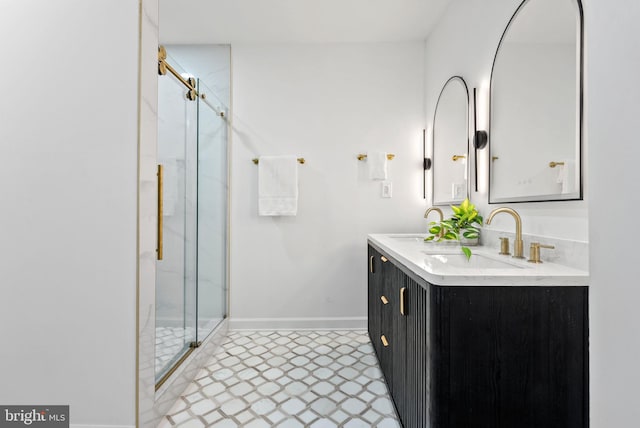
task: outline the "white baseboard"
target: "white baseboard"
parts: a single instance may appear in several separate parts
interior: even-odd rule
[[[367,328],[367,317],[337,317],[335,318],[229,318],[229,330],[362,330]]]

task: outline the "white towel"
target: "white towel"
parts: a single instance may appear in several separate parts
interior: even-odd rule
[[[259,158],[258,172],[259,184],[258,191],[259,201],[259,216],[293,216],[297,215],[298,185],[297,158],[294,156],[263,156]]]
[[[387,156],[386,152],[369,152],[367,155],[367,160],[369,171],[369,178],[375,180],[387,180]]]
[[[468,179],[468,175],[467,160],[468,159],[465,158],[461,159],[461,164],[463,167],[464,180],[467,181]]]
[[[557,182],[561,184],[561,194],[568,194],[576,192],[576,185],[575,164],[575,160],[564,160],[564,165],[556,166],[559,168]]]

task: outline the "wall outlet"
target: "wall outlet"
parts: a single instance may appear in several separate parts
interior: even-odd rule
[[[389,181],[384,181],[381,188],[382,190],[382,198],[391,198],[392,196],[392,183]]]

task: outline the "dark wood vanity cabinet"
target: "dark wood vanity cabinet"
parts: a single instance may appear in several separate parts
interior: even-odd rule
[[[399,417],[405,428],[561,428],[588,427],[588,287],[559,287],[439,286],[430,284],[395,261],[381,250],[369,246],[368,326],[371,339]]]
[[[429,375],[426,370],[427,346],[427,325],[425,313],[417,308],[427,309],[428,294],[425,288],[408,276],[384,255],[369,246],[369,257],[368,326],[370,336],[389,390],[393,398],[398,415],[405,427],[427,427],[427,407],[422,404],[429,387],[428,381]]]
[[[397,409],[402,406],[402,396],[404,396],[404,374],[400,372],[404,367],[406,340],[404,340],[405,330],[400,314],[399,299],[400,288],[396,289],[402,273],[392,262],[370,247],[369,262],[369,310],[368,319],[370,336],[390,391],[397,397]]]

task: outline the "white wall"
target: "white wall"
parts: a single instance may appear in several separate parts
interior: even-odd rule
[[[0,5],[0,34],[4,65],[0,82],[0,193],[3,205],[0,226],[0,282],[2,289],[0,317],[0,402],[4,404],[70,404],[72,425],[135,425],[136,338],[136,248],[138,1],[11,0]]]
[[[233,45],[233,96],[234,100],[232,165],[230,314],[232,325],[246,327],[275,325],[246,319],[288,318],[283,324],[290,327],[317,326],[364,326],[366,314],[366,235],[377,232],[414,232],[425,228],[421,175],[423,113],[422,109],[423,53],[422,43],[393,44],[339,44]],[[299,207],[297,217],[258,217],[257,212],[258,168],[250,161],[257,155],[291,154],[304,157],[308,163],[299,167]],[[389,177],[393,184],[393,199],[381,199],[381,183],[367,179],[367,164],[356,160],[356,154],[375,150],[391,152],[397,155],[389,164]],[[322,318],[315,323],[308,318]]]
[[[637,84],[637,77],[640,73],[640,31],[637,24],[640,20],[640,3],[634,0],[612,2],[605,0],[587,0],[585,4],[587,39],[587,81],[589,92],[587,111],[587,128],[591,155],[589,164],[590,190],[589,212],[591,251],[591,278],[590,301],[591,325],[591,427],[596,428],[637,426],[640,419],[637,387],[640,383],[640,339],[638,319],[638,303],[640,299],[637,268],[638,262],[638,246],[633,238],[619,231],[628,229],[627,225],[608,227],[614,222],[625,221],[629,214],[640,210],[637,179],[640,150],[638,143],[638,126],[640,114],[640,89]]]
[[[426,43],[425,65],[426,63],[425,104],[427,127],[432,125],[433,113],[439,92],[448,78],[454,75],[460,75],[467,81],[472,101],[473,87],[483,88],[487,93],[492,64],[496,49],[503,31],[521,1],[517,0],[453,0],[440,22],[430,35]],[[567,202],[537,203],[521,203],[513,205],[521,215],[523,220],[523,233],[583,241],[588,240],[587,205],[585,201]],[[508,204],[488,205],[488,159],[487,150],[483,150],[479,158],[479,191],[475,193],[472,182],[471,200],[478,206],[481,213],[486,216],[493,208]],[[489,228],[513,232],[514,228],[513,218],[507,216],[497,216]],[[588,194],[588,178],[583,181]],[[586,158],[586,143],[583,152]]]

